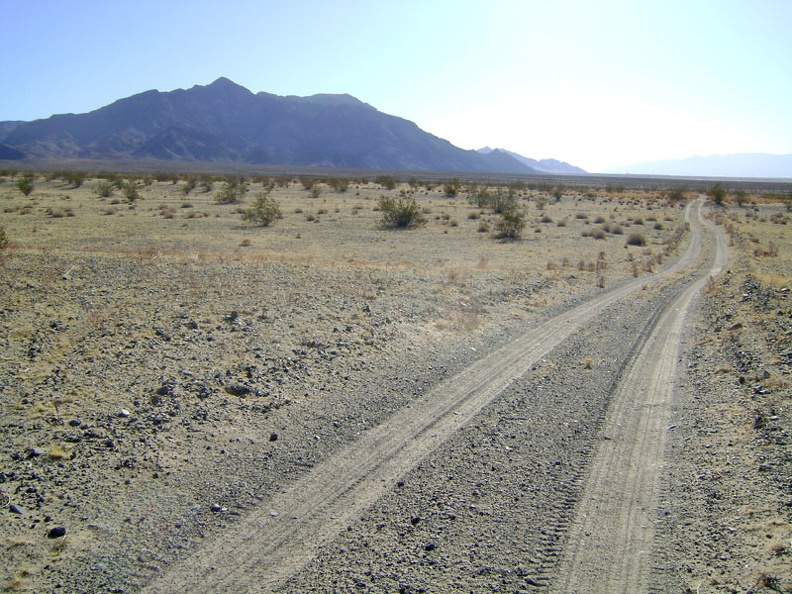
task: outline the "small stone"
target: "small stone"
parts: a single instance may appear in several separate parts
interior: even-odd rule
[[[270,436],[269,439],[270,442],[273,442],[278,440],[279,436],[277,433],[273,432]]]
[[[437,547],[438,546],[434,543],[429,543],[425,545],[424,550],[427,551],[432,551],[436,549]]]
[[[78,427],[82,425],[82,421],[79,419],[71,419],[68,424],[72,427]]]
[[[125,418],[130,416],[131,413],[127,410],[125,409],[121,409],[119,413],[120,416]]]
[[[172,395],[173,393],[173,386],[166,384],[164,384],[156,390],[156,394],[160,396],[165,396]]]
[[[250,388],[242,384],[231,384],[224,387],[225,391],[231,395],[235,396],[242,397],[246,396],[252,392]]]
[[[12,502],[9,506],[9,510],[13,513],[19,515],[25,515],[26,512],[24,508],[13,503]]]
[[[57,526],[59,527],[54,527],[49,530],[46,536],[51,539],[58,538],[65,536],[66,532],[66,528],[62,526]]]

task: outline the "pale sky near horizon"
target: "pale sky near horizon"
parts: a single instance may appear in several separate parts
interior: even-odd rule
[[[208,84],[222,75],[255,92],[305,96],[317,93],[348,93],[386,113],[405,118],[462,148],[502,147],[536,159],[555,158],[597,172],[642,161],[747,152],[792,154],[792,4],[791,0],[379,0],[210,1],[206,0],[0,0],[0,121],[41,119],[57,113],[85,113],[149,88],[164,91]]]

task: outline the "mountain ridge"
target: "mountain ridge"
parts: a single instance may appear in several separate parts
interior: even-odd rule
[[[84,114],[60,114],[29,122],[0,122],[0,154],[31,160],[60,159],[98,159],[178,161],[400,170],[419,170],[531,174],[539,171],[502,150],[484,154],[459,148],[445,140],[422,130],[412,121],[384,113],[348,94],[318,94],[306,97],[280,96],[264,92],[254,93],[222,76],[210,84],[164,92],[149,90],[117,100],[108,105]]]
[[[540,173],[553,174],[577,174],[584,175],[588,173],[583,169],[555,159],[544,159],[538,160],[527,157],[512,151],[500,148],[493,149],[489,147],[483,147],[477,151],[482,154],[490,154],[497,151],[508,155]]]

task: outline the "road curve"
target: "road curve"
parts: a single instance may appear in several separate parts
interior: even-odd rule
[[[569,336],[584,326],[609,306],[649,284],[671,276],[689,267],[696,261],[702,245],[700,201],[688,205],[685,216],[691,224],[690,240],[685,252],[677,263],[665,271],[637,279],[607,291],[545,322],[456,375],[442,382],[422,397],[396,413],[386,422],[369,430],[358,439],[315,467],[300,479],[247,514],[241,522],[222,533],[218,538],[157,577],[143,592],[251,592],[272,591],[287,578],[304,567],[320,549],[392,487],[394,483],[474,416],[513,381]],[[693,209],[697,220],[690,221]]]
[[[596,592],[646,592],[650,590],[651,560],[659,490],[658,481],[664,461],[663,456],[679,356],[680,340],[688,314],[697,296],[710,278],[720,272],[726,265],[726,247],[722,234],[709,224],[715,238],[715,254],[710,269],[695,282],[682,289],[665,309],[624,375],[612,398],[603,432],[605,439],[600,443],[590,466],[582,495],[568,533],[552,591],[566,594]]]

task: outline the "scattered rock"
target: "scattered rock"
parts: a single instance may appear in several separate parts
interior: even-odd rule
[[[242,384],[230,384],[225,386],[225,390],[228,394],[239,397],[243,397],[246,396],[252,392],[251,388]]]
[[[66,535],[66,528],[62,526],[57,526],[59,527],[54,527],[49,530],[47,534],[47,538],[53,539],[62,537]]]

